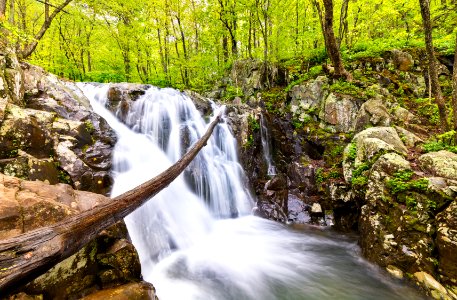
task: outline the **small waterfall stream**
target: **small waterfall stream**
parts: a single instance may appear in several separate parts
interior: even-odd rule
[[[269,131],[263,113],[261,113],[260,116],[260,125],[261,139],[264,157],[265,161],[267,165],[267,175],[272,176],[276,175],[276,169],[274,164],[273,163],[271,152],[272,147],[271,143],[271,139]]]
[[[295,231],[283,225],[249,215],[254,202],[244,186],[243,172],[237,160],[235,141],[226,123],[220,123],[206,146],[185,173],[175,180],[172,184],[125,219],[130,236],[140,256],[143,278],[155,285],[159,298],[163,300],[202,299],[257,299],[261,300],[282,299],[421,299],[416,292],[392,280],[359,257],[357,243],[346,237],[338,236],[326,230]],[[203,134],[206,124],[189,98],[172,89],[151,88],[132,106],[125,125],[105,108],[108,85],[81,84],[81,88],[90,100],[94,110],[106,120],[117,134],[118,138],[113,157],[113,172],[115,179],[112,196],[118,195],[155,176],[176,161],[188,147]]]

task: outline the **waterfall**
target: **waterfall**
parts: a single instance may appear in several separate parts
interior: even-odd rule
[[[265,161],[267,165],[267,175],[272,176],[276,175],[276,169],[273,163],[271,152],[272,147],[271,144],[271,140],[268,128],[264,118],[264,116],[261,112],[260,117],[260,123],[261,139],[264,157]]]
[[[244,184],[243,172],[237,160],[235,141],[226,123],[222,122],[217,127],[210,140],[186,171],[156,196],[125,218],[130,237],[139,254],[144,279],[154,284],[160,299],[180,300],[215,299],[227,300],[244,299],[414,299],[416,294],[392,282],[358,257],[356,242],[336,236],[328,237],[329,232],[309,233],[294,232],[283,225],[249,215],[254,202]],[[189,98],[173,89],[160,89],[152,87],[132,105],[124,124],[105,108],[109,86],[79,83],[80,87],[91,102],[94,111],[104,118],[116,133],[118,138],[113,155],[113,170],[114,182],[112,197],[133,188],[158,174],[174,163],[205,131],[206,123]],[[222,109],[214,106],[216,113]]]

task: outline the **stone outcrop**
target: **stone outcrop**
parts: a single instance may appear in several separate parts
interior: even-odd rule
[[[234,62],[230,75],[230,81],[233,86],[241,88],[245,97],[247,98],[253,95],[258,91],[262,90],[268,87],[281,86],[285,85],[287,78],[287,70],[281,67],[280,65],[271,63],[265,63],[259,60],[247,59],[249,60],[240,60]]]
[[[98,237],[78,252],[55,266],[50,270],[25,286],[20,290],[31,297],[40,295],[46,299],[76,299],[102,289],[133,282],[140,282],[141,276],[139,259],[134,247],[127,238],[127,231],[125,225],[121,222],[100,233]],[[0,174],[0,239],[10,238],[34,229],[56,223],[70,216],[92,208],[101,203],[110,200],[102,195],[72,189],[69,185],[65,184],[50,185],[40,181],[26,181],[13,177]],[[149,289],[148,295],[154,295],[154,289],[148,285]],[[131,285],[123,288],[118,286],[118,290],[131,290]],[[139,285],[146,285],[142,283],[135,283]]]
[[[22,104],[15,101],[9,101],[4,112],[3,121],[0,126],[0,172],[25,179],[34,180],[46,180],[51,183],[63,182],[71,184],[75,189],[86,190],[106,194],[111,187],[112,179],[109,171],[111,167],[111,150],[115,142],[114,134],[104,120],[92,112],[89,102],[82,94],[75,84],[63,81],[39,68],[24,63],[22,65],[20,82],[24,92]]]

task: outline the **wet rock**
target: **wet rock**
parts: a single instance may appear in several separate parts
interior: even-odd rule
[[[404,275],[403,276],[403,271],[402,271],[398,268],[394,266],[390,265],[388,265],[386,269],[389,273],[390,274],[394,277],[399,279],[403,279]]]
[[[111,111],[115,113],[120,104],[124,102],[124,105],[130,105],[131,101],[136,101],[139,97],[145,94],[147,90],[152,86],[144,84],[120,83],[116,83],[110,85],[107,96],[108,100],[107,106]]]
[[[0,132],[0,157],[3,158],[15,157],[19,149],[23,149],[28,153],[38,158],[49,157],[52,153],[51,151],[53,146],[54,138],[51,132],[51,125],[55,115],[51,113],[29,109],[24,109],[11,104],[8,107],[8,113],[1,125]]]
[[[379,126],[390,126],[391,121],[391,117],[387,109],[380,98],[375,98],[367,101],[363,104],[357,114],[357,116],[354,122],[354,126],[355,132],[359,132],[364,129],[368,127]]]
[[[419,160],[420,165],[423,170],[437,176],[457,180],[457,154],[444,150],[441,151],[428,153],[421,156]]]
[[[438,214],[436,218],[438,222],[437,227],[438,228],[436,240],[438,251],[439,267],[438,271],[445,277],[448,282],[457,279],[457,255],[456,257],[457,249],[457,202],[454,200],[445,210]]]
[[[141,280],[139,257],[133,246],[127,239],[127,232],[124,223],[118,223],[103,231],[99,236],[73,255],[55,266],[47,272],[19,290],[29,295],[41,295],[46,299],[76,299],[105,287]],[[101,195],[75,190],[68,185],[63,184],[51,185],[38,181],[24,181],[17,178],[0,174],[0,238],[10,238],[37,228],[50,225],[63,220],[67,217],[92,208],[109,199]]]
[[[328,125],[335,132],[348,132],[353,131],[353,120],[356,119],[358,108],[356,101],[352,97],[348,96],[338,96],[332,93],[325,99],[325,100],[322,104],[321,109],[319,115],[321,122],[321,126],[325,127]]]
[[[414,273],[414,276],[418,282],[422,284],[429,292],[431,296],[435,299],[440,300],[450,300],[452,299],[447,292],[447,290],[437,281],[429,274],[425,272],[421,271],[422,272],[418,272]]]
[[[265,184],[265,189],[268,190],[272,190],[274,191],[287,189],[287,180],[284,175],[283,175],[280,174],[275,176]]]
[[[123,285],[117,287],[96,292],[87,296],[82,298],[82,300],[97,300],[101,299],[112,300],[151,300],[158,299],[155,292],[155,288],[149,283],[143,282],[138,283],[131,283]]]
[[[206,98],[199,94],[193,91],[187,90],[183,92],[192,99],[192,100],[198,111],[200,111],[203,116],[208,116],[212,111],[212,104],[210,99]]]

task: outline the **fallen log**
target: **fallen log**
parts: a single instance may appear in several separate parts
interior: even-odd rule
[[[217,116],[215,120],[210,124],[206,132],[180,160],[159,175],[129,191],[91,209],[70,217],[53,225],[40,228],[12,238],[0,241],[0,297],[13,292],[22,285],[34,279],[48,270],[61,261],[77,252],[100,232],[123,218],[132,212],[171,183],[185,169],[207,142],[219,120],[221,116]]]

